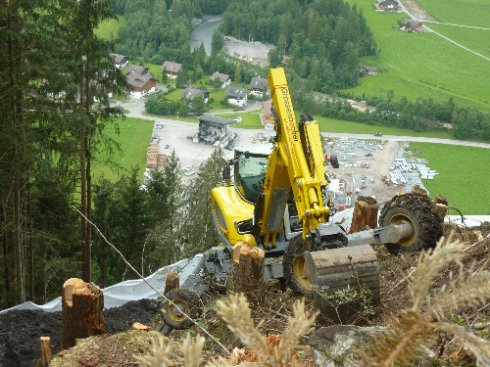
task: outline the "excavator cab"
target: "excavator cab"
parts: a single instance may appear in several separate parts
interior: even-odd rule
[[[267,168],[268,157],[272,148],[270,145],[251,151],[248,151],[235,150],[234,169],[234,180],[238,188],[245,199],[255,204],[258,200],[263,190],[263,184]]]

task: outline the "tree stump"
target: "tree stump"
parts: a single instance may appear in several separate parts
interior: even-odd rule
[[[105,332],[103,310],[104,304],[102,291],[94,283],[87,283],[80,279],[76,278],[72,278],[63,283],[62,296],[62,323],[61,348],[66,349],[74,346],[77,338],[85,338],[90,336],[99,335]]]
[[[44,336],[40,337],[41,358],[41,366],[43,367],[47,367],[51,361],[52,355],[51,341],[49,336]]]
[[[179,288],[179,274],[176,272],[171,272],[169,273],[168,273],[166,278],[164,294],[166,294],[171,290]]]
[[[227,280],[227,289],[228,293],[243,293],[251,303],[261,302],[264,285],[264,260],[265,254],[262,249],[251,245],[244,241],[240,241],[234,246],[232,256],[232,267]]]
[[[364,197],[360,196],[356,201],[352,221],[350,228],[349,233],[353,233],[357,232],[362,231],[368,228],[377,228],[377,217],[379,205],[375,199],[370,197]]]

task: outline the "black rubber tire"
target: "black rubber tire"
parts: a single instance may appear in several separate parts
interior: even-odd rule
[[[311,250],[311,248],[303,238],[301,235],[300,235],[290,240],[290,241],[283,256],[283,276],[287,286],[288,286],[292,289],[294,293],[307,297],[310,297],[314,295],[313,289],[309,289],[304,287],[299,280],[294,271],[294,265],[297,258],[302,256],[305,251]]]
[[[202,313],[201,302],[199,297],[196,292],[186,289],[177,288],[170,291],[165,295],[171,302],[165,300],[162,310],[162,316],[165,324],[175,329],[180,329],[178,330],[186,329],[192,326],[193,322],[187,318],[179,314],[179,311],[174,307],[173,302],[177,305],[188,315],[193,319],[197,319]]]
[[[390,253],[397,255],[401,252],[412,252],[435,247],[438,241],[443,234],[441,218],[436,214],[432,204],[428,197],[416,194],[407,193],[393,197],[391,200],[384,205],[379,218],[379,226],[383,227],[395,222],[400,218],[409,220],[412,224],[415,230],[415,235],[406,244],[397,244],[391,243],[385,245]]]

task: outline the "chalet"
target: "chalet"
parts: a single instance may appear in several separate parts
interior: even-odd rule
[[[381,0],[377,2],[376,7],[378,11],[382,11],[384,12],[391,13],[400,12],[401,10],[400,4],[397,1],[393,0]]]
[[[114,61],[116,68],[120,69],[128,65],[128,57],[127,57],[123,55],[114,53],[110,53],[110,56],[113,61]]]
[[[230,85],[231,81],[230,76],[227,74],[223,74],[218,72],[214,72],[210,78],[211,81],[215,81],[216,83],[220,83],[221,87],[221,88],[225,88]]]
[[[227,103],[233,105],[237,106],[242,107],[246,104],[247,100],[247,90],[243,88],[235,87],[229,87],[227,91]]]
[[[424,30],[423,24],[420,21],[406,17],[400,22],[399,27],[400,30],[406,32],[423,32]]]
[[[182,96],[182,98],[191,101],[195,98],[198,97],[203,97],[205,103],[208,103],[209,96],[209,92],[193,87],[188,87],[183,91]]]
[[[274,116],[272,112],[272,99],[270,99],[262,103],[261,113],[260,116],[262,124],[265,126],[268,124],[273,124],[274,122]]]
[[[258,97],[262,97],[269,92],[268,89],[268,84],[267,79],[260,77],[253,77],[250,83],[250,94],[251,94]]]
[[[144,75],[148,74],[148,68],[144,66],[129,64],[127,69],[126,74],[127,75],[135,73],[135,74]]]
[[[171,61],[165,61],[161,67],[161,71],[165,71],[166,75],[169,79],[176,79],[179,72],[181,72],[182,68],[182,64]]]
[[[133,72],[127,75],[127,82],[131,89],[130,95],[132,98],[139,99],[148,94],[155,92],[156,88],[156,81],[151,75],[147,74],[142,75],[135,72]]]

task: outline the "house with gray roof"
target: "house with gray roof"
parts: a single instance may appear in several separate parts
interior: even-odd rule
[[[246,104],[248,99],[247,96],[248,94],[246,89],[237,87],[229,87],[227,90],[226,99],[227,97],[227,103],[233,105],[237,106],[242,107]]]
[[[166,61],[162,64],[161,69],[163,71],[165,71],[166,75],[169,79],[176,79],[178,74],[178,73],[182,71],[182,64],[176,62],[170,61]]]
[[[268,87],[269,88],[267,79],[266,79],[262,77],[253,77],[250,83],[250,94],[262,98],[264,95],[269,93]]]
[[[188,87],[183,91],[182,96],[182,98],[191,101],[195,98],[198,97],[203,97],[205,103],[208,103],[209,96],[209,92],[198,88],[192,87]]]
[[[210,80],[213,81],[221,83],[221,88],[225,88],[230,85],[231,81],[231,79],[229,75],[227,74],[220,73],[217,71],[211,75]]]

